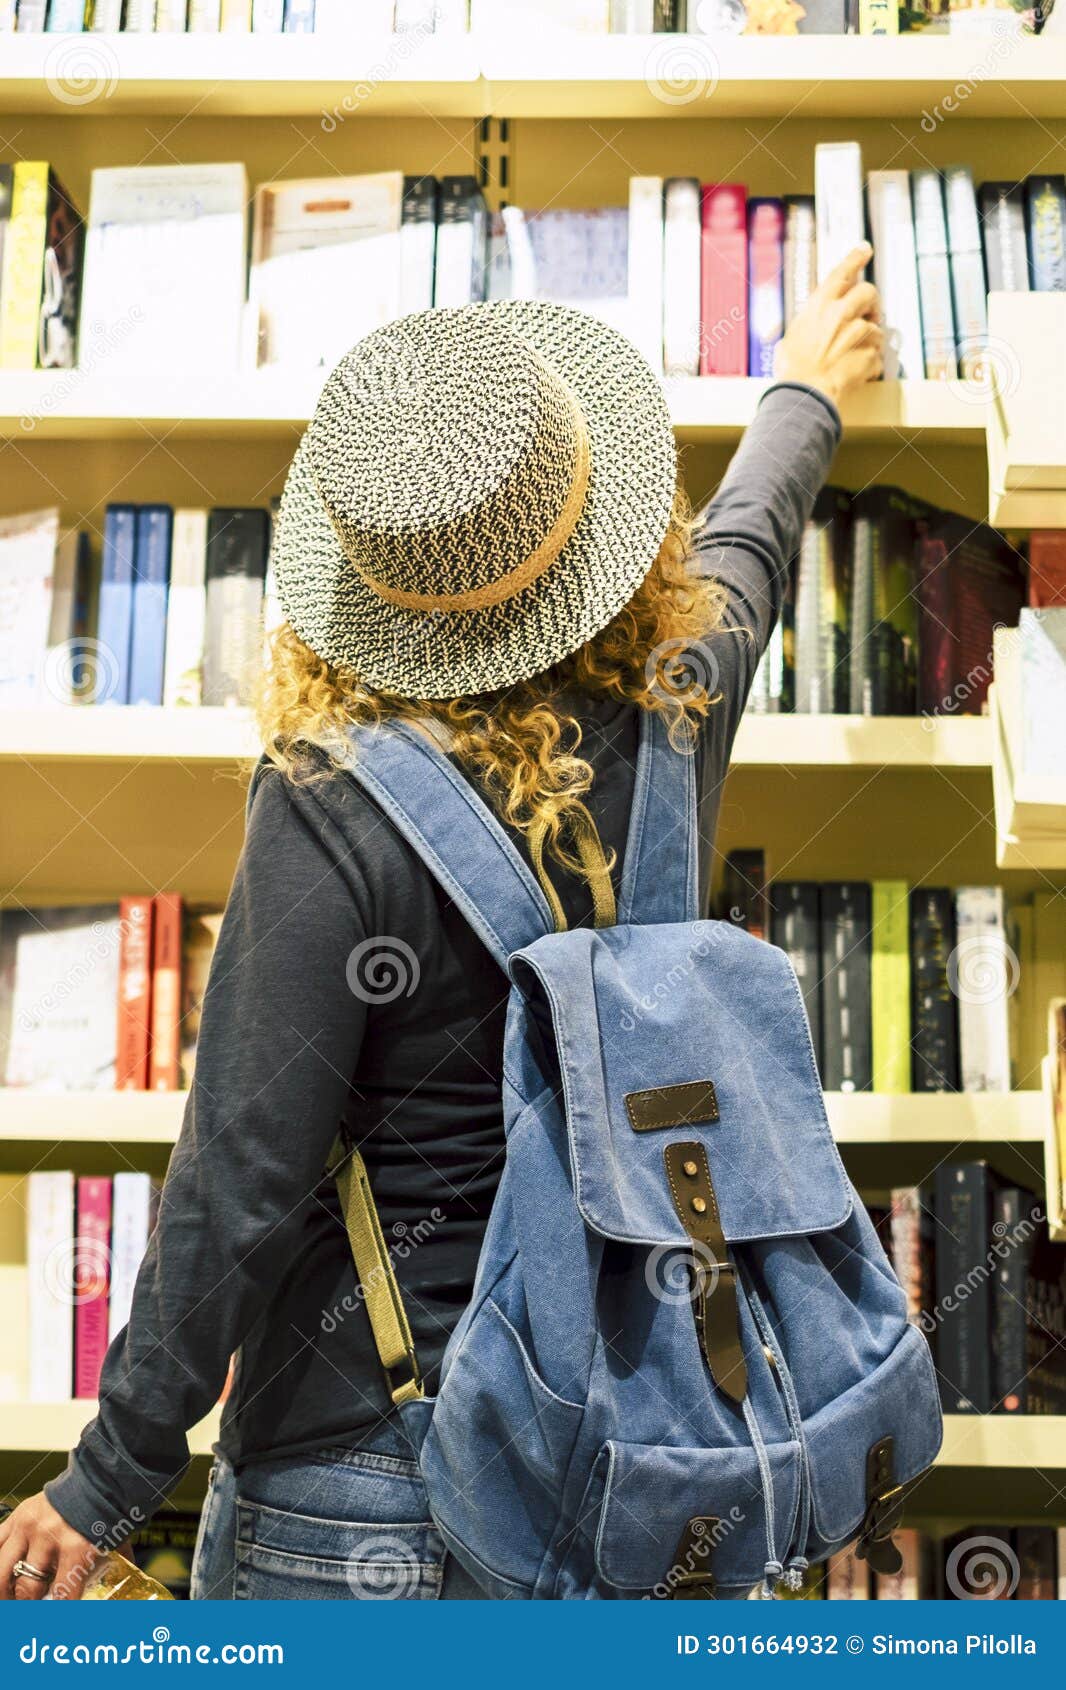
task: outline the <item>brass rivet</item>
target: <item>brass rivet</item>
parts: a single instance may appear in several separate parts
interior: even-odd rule
[[[695,1212],[701,1214],[705,1212],[707,1205],[705,1200],[698,1196],[692,1199],[691,1206]]]
[[[768,1345],[763,1345],[763,1351],[766,1359],[771,1368],[776,1370],[777,1365],[776,1358],[773,1351]]]
[[[698,1172],[698,1166],[695,1161],[689,1160],[683,1163],[683,1171],[688,1177],[693,1178],[697,1176]]]

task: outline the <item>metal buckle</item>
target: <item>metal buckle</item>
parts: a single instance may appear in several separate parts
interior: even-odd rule
[[[394,1367],[385,1370],[392,1400],[394,1404],[407,1399],[412,1391],[420,1397],[423,1392],[423,1381],[416,1355],[412,1347],[408,1347],[403,1364],[398,1364]],[[405,1365],[410,1377],[396,1384],[394,1376],[401,1365]]]

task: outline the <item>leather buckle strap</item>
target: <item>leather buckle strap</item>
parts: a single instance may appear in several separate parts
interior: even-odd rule
[[[679,1540],[673,1563],[664,1580],[669,1592],[669,1599],[715,1599],[716,1585],[711,1562],[716,1543],[716,1533],[720,1523],[718,1517],[694,1516],[687,1521]]]
[[[894,1441],[890,1435],[875,1442],[868,1452],[866,1474],[867,1506],[856,1551],[858,1557],[866,1560],[875,1571],[888,1574],[897,1573],[902,1565],[902,1556],[891,1535],[899,1528],[903,1518],[904,1487],[895,1482]]]
[[[747,1395],[747,1371],[741,1342],[738,1286],[735,1265],[730,1261],[704,1145],[698,1142],[676,1142],[664,1147],[664,1163],[676,1211],[693,1244],[693,1308],[701,1350],[715,1385],[739,1405]]]

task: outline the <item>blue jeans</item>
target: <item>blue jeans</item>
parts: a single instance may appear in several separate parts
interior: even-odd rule
[[[238,1476],[223,1455],[215,1454],[194,1557],[191,1594],[194,1599],[388,1600],[393,1599],[488,1599],[449,1553],[432,1523],[419,1470],[402,1429],[392,1420],[382,1422],[357,1449],[337,1447],[245,1467]]]

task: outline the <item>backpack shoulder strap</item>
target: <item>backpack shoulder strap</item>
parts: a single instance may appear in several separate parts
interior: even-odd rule
[[[471,786],[427,734],[404,722],[392,722],[377,728],[352,728],[346,770],[375,800],[459,908],[505,972],[509,956],[550,931],[555,925],[545,895],[506,832]]]
[[[643,711],[635,786],[623,870],[618,915],[618,922],[648,925],[698,919],[698,857],[695,754],[677,749],[670,743],[667,719],[657,711]]]

